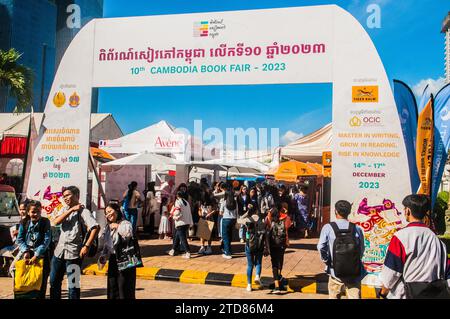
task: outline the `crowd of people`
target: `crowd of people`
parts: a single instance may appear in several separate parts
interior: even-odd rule
[[[148,184],[143,197],[138,190],[136,182],[130,183],[120,203],[110,202],[104,210],[106,225],[102,233],[103,249],[97,253],[100,226],[90,211],[81,204],[77,187],[71,186],[64,189],[63,198],[66,205],[53,222],[59,231],[55,232],[48,219],[41,217],[41,204],[37,201],[27,201],[20,204],[21,223],[13,233],[19,252],[14,261],[23,260],[27,266],[42,263],[42,284],[36,297],[45,298],[48,279],[50,283],[50,299],[61,299],[61,284],[65,275],[71,278],[68,295],[70,299],[80,299],[80,276],[73,277],[74,269],[80,272],[83,258],[97,256],[100,269],[108,263],[107,296],[111,299],[135,299],[136,268],[142,266],[137,234],[137,210],[143,203],[145,224],[150,232],[158,229],[159,239],[172,239],[172,247],[167,253],[172,256],[181,255],[189,260],[192,253],[188,238],[196,237],[198,227],[203,223],[210,225],[208,236],[200,236],[199,255],[212,255],[213,238],[219,238],[222,256],[226,261],[233,258],[235,246],[231,245],[235,228],[244,249],[247,260],[247,290],[252,292],[252,285],[261,286],[261,275],[263,256],[270,256],[274,284],[271,293],[280,294],[285,288],[282,274],[285,252],[289,244],[290,232],[300,232],[302,236],[309,236],[314,229],[315,221],[308,208],[308,185],[296,185],[289,188],[283,185],[257,184],[253,186],[227,183],[215,183],[211,188],[204,179],[199,183],[180,184],[176,189],[172,181],[165,182],[160,189],[161,198],[157,199],[154,182]],[[411,298],[430,293],[425,283],[430,283],[439,288],[442,296],[448,295],[449,265],[445,246],[423,222],[430,209],[430,199],[424,195],[409,195],[403,202],[408,226],[397,232],[391,240],[380,279],[383,285],[379,297],[396,298]],[[362,229],[347,220],[351,210],[351,204],[343,199],[335,203],[335,221],[323,226],[317,248],[329,276],[328,289],[330,298],[340,298],[345,294],[349,298],[361,298],[361,280],[365,275],[362,262],[364,250],[364,237]]]

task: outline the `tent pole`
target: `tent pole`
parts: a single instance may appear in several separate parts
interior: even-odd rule
[[[106,198],[105,193],[102,186],[101,181],[98,174],[94,161],[91,154],[89,152],[89,163],[92,168],[93,171],[99,188],[101,199],[102,197],[103,201],[105,204],[106,206]],[[91,197],[91,202],[92,200],[92,195]],[[92,188],[91,191],[92,193]]]

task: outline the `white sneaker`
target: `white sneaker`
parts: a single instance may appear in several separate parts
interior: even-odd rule
[[[211,246],[208,246],[205,252],[206,255],[211,255],[212,254],[212,250]]]
[[[244,239],[240,239],[240,243],[245,243],[245,240]]]
[[[175,254],[175,253],[174,249],[172,249],[167,253],[171,256],[174,256]]]
[[[248,284],[246,289],[249,293],[250,292],[252,291],[252,287],[251,284]]]
[[[200,251],[199,249],[198,254],[205,254],[205,247],[203,246],[201,246]]]
[[[232,259],[232,256],[224,254],[222,254],[222,257],[226,259]]]
[[[255,276],[255,277],[254,281],[256,285],[261,286],[261,281],[259,276]]]
[[[187,254],[186,252],[183,256],[183,258],[187,259],[190,259],[191,255],[188,251]]]

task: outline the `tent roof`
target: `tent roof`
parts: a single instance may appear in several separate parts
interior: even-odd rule
[[[7,136],[24,137],[28,136],[30,113],[22,113],[18,114],[10,113],[0,113],[0,134]],[[104,120],[112,115],[109,113],[104,113],[100,114],[91,114],[91,130]],[[34,113],[34,117],[37,128],[39,129],[43,119],[43,113]]]
[[[322,153],[326,151],[331,151],[332,137],[332,123],[330,123],[318,130],[291,143],[286,146],[281,148],[281,156],[293,159],[302,161],[321,162]]]
[[[319,176],[323,175],[322,171],[323,169],[320,164],[312,163],[306,163],[295,161],[287,161],[289,162],[284,162],[280,164],[276,170],[274,170],[273,174],[276,180],[279,180],[292,182],[296,182],[298,176]]]

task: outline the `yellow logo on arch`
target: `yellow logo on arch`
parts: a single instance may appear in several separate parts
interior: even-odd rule
[[[66,101],[66,97],[64,93],[60,91],[54,95],[53,102],[56,107],[60,108],[64,105]]]
[[[358,127],[362,125],[362,121],[357,116],[353,116],[355,117],[351,118],[349,123],[351,127]]]

